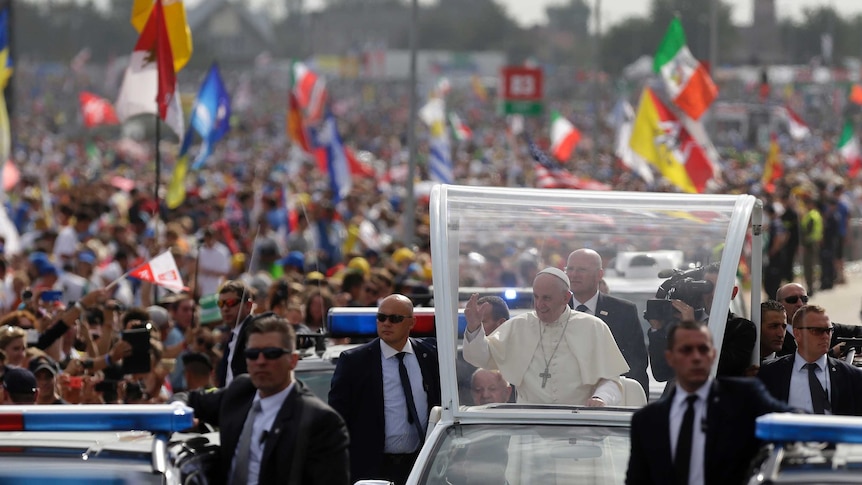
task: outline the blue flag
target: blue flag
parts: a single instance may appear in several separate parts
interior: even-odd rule
[[[196,171],[201,167],[212,152],[212,148],[229,130],[229,124],[231,111],[230,106],[230,98],[220,74],[217,64],[213,63],[199,91],[191,116],[189,132],[193,129],[202,137],[202,145],[200,151],[191,168]],[[189,147],[190,133],[186,137],[180,152],[180,158],[186,153]]]

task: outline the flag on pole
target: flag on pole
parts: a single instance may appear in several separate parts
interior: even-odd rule
[[[852,178],[856,176],[862,168],[862,150],[860,150],[860,146],[858,138],[855,134],[855,128],[852,120],[847,119],[844,124],[838,143],[839,152],[844,159],[848,167],[848,175]]]
[[[327,112],[320,130],[317,135],[316,144],[325,150],[327,166],[330,180],[330,188],[333,195],[333,202],[338,203],[350,193],[352,182],[348,158],[340,136],[338,132],[335,116],[331,112]]]
[[[618,104],[618,108],[614,110],[616,114],[615,126],[616,126],[615,154],[623,164],[638,175],[645,181],[650,184],[654,182],[653,173],[645,160],[634,152],[629,144],[631,138],[635,115],[634,110],[630,103],[622,98]]]
[[[654,71],[661,74],[664,84],[673,103],[694,120],[699,119],[712,103],[718,94],[718,89],[705,68],[692,54],[686,44],[685,34],[679,18],[673,18],[654,58]]]
[[[290,90],[288,94],[289,102],[286,126],[289,138],[301,148],[305,152],[311,154],[313,151],[309,139],[309,135],[304,122],[301,109],[297,97],[293,90]]]
[[[441,183],[452,184],[454,179],[451,156],[450,140],[445,127],[446,120],[445,109],[445,102],[441,96],[432,96],[419,112],[419,116],[429,128],[429,170],[431,179]],[[439,89],[434,91],[440,93]]]
[[[137,267],[129,272],[129,276],[178,292],[189,290],[182,282],[182,278],[172,253],[169,251],[165,251],[148,262]]]
[[[5,163],[9,158],[11,151],[11,129],[8,111],[5,98],[5,91],[13,72],[13,66],[10,47],[9,24],[9,7],[8,5],[0,11],[0,163]]]
[[[703,193],[708,181],[714,177],[716,170],[712,162],[710,153],[713,149],[693,136],[686,124],[681,122],[660,100],[650,88],[644,88],[634,123],[630,143],[633,152],[656,166],[667,180],[685,192],[694,193]]]
[[[455,112],[449,112],[449,120],[454,138],[459,141],[468,141],[472,139],[472,131],[460,118]]]
[[[168,40],[165,26],[161,0],[157,0],[150,16],[137,42],[130,58],[116,104],[116,112],[121,122],[139,114],[157,114],[175,133],[178,137],[182,138],[184,122],[177,89],[176,77],[170,44]]]
[[[770,144],[768,154],[764,166],[762,180],[762,184],[767,193],[774,193],[775,189],[775,182],[783,176],[783,165],[780,156],[780,149],[775,132],[770,134]]]
[[[554,111],[552,115],[551,136],[551,152],[556,159],[562,162],[566,161],[570,158],[571,154],[581,137],[580,133],[569,120],[561,116],[559,112]]]
[[[313,71],[305,63],[298,61],[294,61],[292,68],[292,90],[299,104],[300,109],[304,111],[306,120],[313,122],[320,120],[324,114],[327,95],[326,83],[324,78]]]
[[[799,115],[792,110],[789,106],[785,106],[783,109],[785,119],[787,120],[789,133],[793,139],[798,141],[806,138],[811,134],[811,130],[804,122]]]
[[[858,84],[854,84],[851,89],[848,99],[855,104],[862,105],[862,87]]]
[[[86,91],[79,92],[79,99],[84,125],[89,128],[101,125],[115,125],[120,123],[112,104],[106,99]]]
[[[480,77],[474,74],[471,77],[470,81],[472,89],[475,95],[479,101],[484,102],[488,101],[488,96],[487,91]]]
[[[223,81],[217,64],[213,63],[200,89],[192,111],[190,122],[190,131],[192,127],[200,136],[203,142],[200,152],[192,166],[192,170],[199,170],[211,153],[213,145],[224,137],[230,128],[231,100]]]
[[[179,72],[186,64],[190,58],[193,50],[191,31],[187,22],[185,8],[182,0],[170,0],[163,3],[165,23],[171,47],[175,72]],[[138,33],[142,33],[157,0],[134,0],[130,22]]]

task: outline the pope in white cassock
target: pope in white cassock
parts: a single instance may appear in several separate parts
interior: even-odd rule
[[[627,372],[629,368],[606,324],[597,317],[570,309],[567,304],[571,297],[569,281],[565,273],[557,268],[546,268],[538,273],[533,282],[534,311],[511,318],[490,334],[485,336],[477,294],[472,295],[464,310],[467,323],[463,353],[465,360],[475,366],[487,369],[499,369],[506,380],[517,388],[519,403],[570,404],[593,406],[622,405],[622,388],[619,376]]]

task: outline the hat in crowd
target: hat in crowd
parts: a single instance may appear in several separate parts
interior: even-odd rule
[[[349,262],[347,266],[350,269],[358,270],[364,273],[366,276],[370,274],[371,268],[370,264],[365,258],[361,257],[353,257]]]
[[[78,262],[85,263],[93,265],[96,261],[96,257],[94,253],[89,251],[81,251],[77,256]]]
[[[146,309],[152,322],[159,328],[163,328],[168,326],[169,322],[169,317],[168,313],[166,309],[160,306],[156,305],[152,305]]]
[[[37,266],[37,272],[40,277],[51,276],[58,276],[59,272],[57,267],[50,263],[45,264],[41,264]]]
[[[213,370],[214,368],[212,361],[209,356],[205,354],[197,352],[190,352],[182,355],[182,362],[185,367],[188,367],[193,364],[200,364],[206,366],[209,370]]]
[[[555,267],[548,267],[538,272],[537,276],[541,274],[548,274],[552,275],[556,277],[565,283],[567,290],[570,290],[570,282],[568,277],[565,272]]]
[[[318,271],[311,271],[306,277],[306,282],[317,281],[325,280],[326,278],[324,274]]]
[[[202,296],[199,301],[200,308],[199,319],[199,324],[206,325],[216,322],[220,322],[222,318],[220,311],[217,304],[218,300],[218,295],[214,294]]]
[[[44,370],[49,371],[55,378],[59,373],[59,367],[55,361],[49,357],[45,356],[34,359],[30,361],[29,368],[30,372],[35,376],[39,371]]]
[[[400,265],[404,262],[408,261],[412,261],[415,257],[415,253],[411,250],[405,247],[403,247],[396,250],[392,255],[392,259],[395,263]]]
[[[8,366],[3,377],[3,386],[9,394],[32,394],[36,392],[37,384],[34,374],[30,370],[20,367]]]
[[[302,252],[298,251],[291,251],[287,256],[278,261],[280,266],[288,266],[296,268],[302,271],[304,268],[304,256]]]

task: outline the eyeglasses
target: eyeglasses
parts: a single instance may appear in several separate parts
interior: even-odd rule
[[[387,321],[387,319],[392,323],[397,324],[402,322],[406,318],[412,318],[412,316],[396,315],[397,314],[389,315],[382,313],[377,313],[376,315],[377,321],[382,323]]]
[[[834,327],[830,326],[828,327],[795,327],[794,330],[808,330],[813,334],[818,336],[829,335],[834,331]]]
[[[238,305],[241,301],[239,298],[232,298],[234,299],[230,299],[218,300],[217,303],[218,307],[221,308],[232,308]]]
[[[274,347],[268,347],[264,348],[248,348],[243,352],[247,360],[257,360],[262,353],[266,360],[275,360],[286,354],[292,353],[292,351],[287,349]]]
[[[792,296],[786,297],[785,296],[784,301],[789,304],[795,304],[801,299],[802,303],[808,303],[809,299],[809,296],[805,295],[794,295]]]

